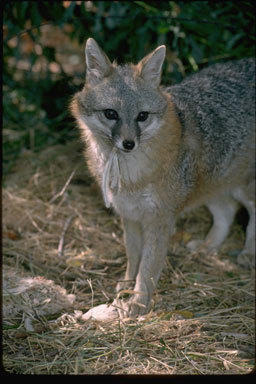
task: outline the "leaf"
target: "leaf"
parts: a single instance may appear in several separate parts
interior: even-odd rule
[[[63,19],[68,20],[72,18],[74,13],[74,10],[76,6],[76,2],[75,1],[71,1],[68,7],[67,7],[63,16]]]
[[[232,49],[235,44],[243,35],[244,34],[240,33],[235,35],[229,40],[228,41],[226,46],[227,50],[228,50]]]
[[[9,238],[9,239],[14,241],[19,239],[18,238],[18,237],[14,232],[8,231],[4,232],[3,233],[3,237],[5,238]]]
[[[146,11],[150,12],[151,11],[155,13],[158,13],[158,10],[154,7],[150,5],[145,2],[141,1],[135,1],[133,2],[139,6],[143,7]]]
[[[184,231],[179,231],[177,232],[172,236],[172,240],[176,242],[181,242],[185,244],[192,238],[192,234],[188,232]]]
[[[194,58],[190,53],[188,56],[188,60],[192,67],[195,72],[199,70],[199,68]]]
[[[201,48],[191,36],[189,36],[189,41],[192,48],[192,52],[191,53],[193,58],[194,58],[196,62],[200,62],[201,61],[203,57],[203,53]]]
[[[85,260],[85,257],[83,255],[79,255],[75,257],[71,257],[66,260],[66,264],[73,267],[80,267],[84,264]]]
[[[173,312],[175,313],[182,316],[182,317],[186,319],[190,319],[194,317],[194,316],[193,312],[186,310],[178,310]]]
[[[160,319],[169,320],[173,317],[172,316],[176,314],[177,315],[181,316],[185,319],[189,319],[194,318],[194,313],[190,311],[186,310],[175,310],[173,311],[163,312],[159,314]]]

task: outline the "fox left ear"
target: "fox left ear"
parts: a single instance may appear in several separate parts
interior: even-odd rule
[[[162,45],[155,49],[155,50],[145,57],[138,63],[138,67],[139,71],[141,77],[152,86],[154,87],[158,87],[160,83],[161,79],[162,66],[165,58],[166,53],[166,49],[165,45]]]

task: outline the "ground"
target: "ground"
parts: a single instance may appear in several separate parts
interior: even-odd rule
[[[67,144],[53,146],[39,153],[24,150],[3,183],[2,197],[3,205],[3,363],[6,372],[26,374],[246,374],[253,370],[255,362],[255,326],[254,271],[241,268],[236,261],[236,257],[243,244],[244,232],[238,222],[234,224],[230,235],[219,254],[209,254],[203,250],[199,252],[189,252],[185,245],[192,238],[202,238],[211,224],[211,217],[204,207],[182,217],[177,224],[177,231],[171,240],[165,267],[154,297],[154,306],[148,315],[135,319],[113,321],[109,323],[82,321],[82,314],[93,306],[113,301],[116,281],[123,276],[126,260],[122,237],[122,230],[118,216],[104,207],[102,197],[83,160],[81,144],[77,139]]]

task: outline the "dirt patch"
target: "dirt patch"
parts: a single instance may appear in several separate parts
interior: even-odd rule
[[[221,252],[217,255],[200,252],[188,252],[184,246],[192,238],[202,238],[211,224],[211,217],[204,207],[184,216],[177,222],[177,231],[170,244],[166,265],[154,297],[154,307],[149,314],[138,319],[106,323],[82,322],[82,314],[93,306],[113,301],[115,284],[125,271],[126,260],[119,217],[104,207],[102,197],[84,162],[80,143],[75,141],[65,145],[54,146],[38,154],[27,151],[22,153],[18,162],[3,184],[3,315],[3,360],[5,371],[24,374],[228,374],[251,372],[254,367],[255,337],[254,272],[242,269],[236,262],[236,255],[242,247],[244,236],[242,228],[236,223]]]

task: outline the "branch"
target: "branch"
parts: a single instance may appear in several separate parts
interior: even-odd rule
[[[57,198],[61,197],[65,192],[67,188],[71,181],[71,180],[75,173],[78,167],[77,165],[74,170],[72,172],[65,184],[61,191],[57,193],[57,194],[53,196],[49,202],[50,204],[54,202]]]
[[[64,251],[64,243],[65,235],[67,231],[69,225],[73,219],[74,217],[74,215],[72,215],[66,220],[64,226],[60,239],[58,247],[58,257],[63,257]]]

